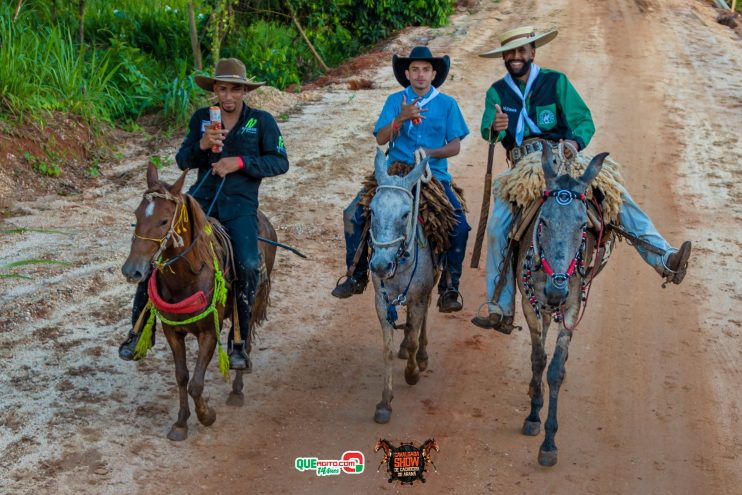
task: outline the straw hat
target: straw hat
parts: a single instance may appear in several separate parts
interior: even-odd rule
[[[524,26],[504,32],[499,37],[499,41],[501,46],[479,55],[480,57],[493,58],[498,56],[502,53],[534,42],[537,48],[553,40],[557,35],[558,31],[554,30],[544,33],[537,33],[533,27],[529,26]]]
[[[223,82],[237,84],[246,86],[247,90],[251,91],[265,84],[265,82],[258,82],[246,77],[246,67],[241,61],[235,58],[225,58],[218,61],[215,68],[215,76],[212,78],[200,75],[196,75],[194,79],[198,86],[208,91],[213,91],[214,82]]]

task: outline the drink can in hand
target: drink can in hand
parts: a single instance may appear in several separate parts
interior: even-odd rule
[[[210,121],[212,125],[212,128],[217,129],[221,129],[221,114],[220,107],[216,106],[210,106],[209,111]],[[222,150],[221,146],[213,145],[211,151],[215,153],[220,153]]]

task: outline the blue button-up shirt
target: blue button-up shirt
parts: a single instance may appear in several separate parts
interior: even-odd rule
[[[414,163],[414,150],[420,147],[427,148],[440,148],[456,138],[462,139],[470,133],[460,109],[453,97],[440,93],[422,107],[429,110],[420,114],[424,117],[420,124],[414,126],[411,121],[404,122],[399,133],[390,144],[390,149],[387,160],[388,163],[399,161],[410,163]],[[389,125],[396,116],[400,114],[402,106],[402,98],[404,94],[408,104],[418,97],[410,86],[404,90],[394,93],[388,97],[383,108],[373,131],[375,136],[384,127]],[[448,172],[448,160],[444,158],[430,158],[429,165],[434,176],[442,181],[451,181],[451,176]],[[420,100],[424,100],[433,91],[432,86],[430,91]]]

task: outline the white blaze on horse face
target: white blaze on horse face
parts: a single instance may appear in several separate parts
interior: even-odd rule
[[[154,211],[155,205],[154,201],[150,200],[145,210],[145,217],[149,218],[153,215]]]

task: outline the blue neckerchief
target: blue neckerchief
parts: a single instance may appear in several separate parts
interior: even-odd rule
[[[540,71],[540,67],[532,62],[528,79],[524,92],[522,92],[509,73],[503,78],[508,85],[522,101],[522,108],[518,118],[515,137],[516,145],[520,146],[523,140],[525,129],[525,124],[527,124],[532,134],[541,134],[542,132],[538,126],[531,120],[526,109],[526,99],[536,78]]]

